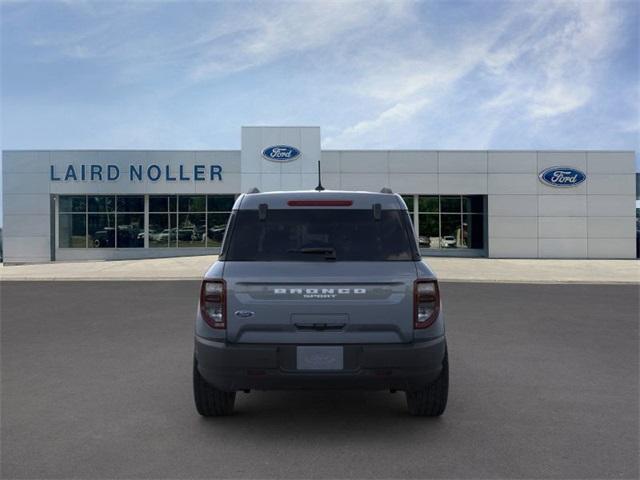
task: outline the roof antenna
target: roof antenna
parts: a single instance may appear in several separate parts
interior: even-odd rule
[[[320,192],[321,191],[325,190],[321,183],[321,172],[320,161],[318,161],[318,184],[315,190]]]

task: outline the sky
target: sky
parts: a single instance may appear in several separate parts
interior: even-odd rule
[[[241,125],[320,125],[323,149],[611,149],[640,150],[640,1],[470,1],[466,2],[386,1],[356,1],[234,2],[45,0],[33,1],[0,0],[1,52],[1,106],[0,149],[239,149]]]

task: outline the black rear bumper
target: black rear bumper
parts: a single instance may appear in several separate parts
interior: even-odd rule
[[[223,391],[295,389],[325,389],[414,390],[422,388],[436,379],[441,370],[446,348],[446,340],[444,336],[436,339],[408,344],[394,344],[344,345],[344,369],[339,371],[301,371],[296,369],[296,345],[282,344],[277,345],[257,344],[228,344],[196,337],[195,352],[198,370],[207,382]]]

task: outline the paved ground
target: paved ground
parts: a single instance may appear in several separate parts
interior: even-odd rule
[[[634,286],[443,284],[449,338],[452,386],[448,410],[440,420],[408,417],[402,394],[345,392],[239,394],[237,415],[229,418],[205,420],[195,414],[191,394],[192,319],[198,286],[196,282],[21,283],[0,283],[2,341],[2,478],[203,478],[207,477],[264,478],[356,477],[361,478],[638,478],[638,288]]]
[[[456,258],[429,257],[424,260],[433,268],[441,280],[463,282],[549,283],[631,283],[640,284],[640,260],[571,260]],[[38,280],[42,281],[65,280],[193,280],[200,279],[209,266],[216,260],[218,256],[197,256],[142,260],[85,262],[62,262],[49,264],[0,266],[0,280]]]

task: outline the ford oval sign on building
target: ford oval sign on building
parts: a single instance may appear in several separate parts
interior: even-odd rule
[[[276,162],[288,162],[292,161],[301,156],[301,151],[294,147],[286,145],[274,145],[266,148],[262,150],[262,156],[268,160]]]
[[[579,170],[569,167],[551,167],[542,171],[539,175],[540,180],[544,183],[553,187],[574,187],[580,184],[586,180],[586,174]]]

